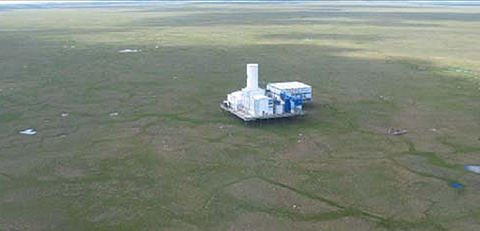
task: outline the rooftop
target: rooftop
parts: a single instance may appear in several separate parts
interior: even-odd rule
[[[291,89],[304,88],[308,88],[312,86],[305,84],[301,82],[295,81],[291,81],[293,82],[285,82],[269,83],[270,86],[283,90]]]

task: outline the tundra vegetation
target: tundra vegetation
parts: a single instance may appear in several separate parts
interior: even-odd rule
[[[189,4],[124,7],[85,7],[81,8],[4,10],[0,14],[0,230],[343,230],[480,230],[480,174],[463,170],[465,165],[480,165],[480,7],[394,6],[290,4]],[[228,93],[245,85],[244,68],[246,63],[260,63],[260,85],[275,81],[298,80],[312,85],[314,93],[313,104],[306,108],[308,114],[302,118],[247,124],[222,111],[218,106]],[[407,134],[397,136],[387,133],[390,128],[408,130]],[[37,134],[20,134],[26,129],[33,129]]]

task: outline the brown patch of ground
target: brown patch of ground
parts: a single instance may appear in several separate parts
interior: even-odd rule
[[[225,189],[228,194],[239,200],[252,206],[268,209],[277,209],[281,211],[285,211],[307,215],[308,214],[316,214],[336,211],[337,209],[317,200],[312,199],[286,188],[284,188],[257,178],[253,178],[251,179],[245,180],[230,186]]]
[[[323,230],[350,231],[350,230],[363,231],[371,230],[373,228],[371,223],[368,222],[361,219],[350,217],[341,218],[334,220],[330,220],[319,222],[312,221],[296,222],[288,219],[275,217],[266,213],[256,212],[252,213],[240,214],[236,219],[220,226],[217,230],[240,231],[264,231],[268,230],[283,231],[289,231],[293,230],[300,231]]]
[[[324,158],[328,156],[329,146],[327,142],[321,142],[320,138],[309,135],[304,134],[300,132],[296,141],[291,147],[284,151],[279,152],[276,157],[282,160],[284,159],[291,160],[301,160],[316,159],[316,160]]]

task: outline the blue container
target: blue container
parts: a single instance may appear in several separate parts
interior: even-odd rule
[[[291,110],[291,101],[289,97],[286,99],[284,99],[285,104],[284,105],[284,111],[285,113],[289,113]]]
[[[298,106],[303,104],[303,99],[299,97],[297,97],[294,101],[295,106]]]

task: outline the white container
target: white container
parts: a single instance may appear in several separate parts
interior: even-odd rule
[[[252,97],[253,101],[252,99],[253,104],[251,110],[251,114],[258,117],[268,115],[273,113],[271,113],[273,109],[274,108],[270,109],[269,106],[270,98],[264,95],[259,95]]]
[[[252,115],[253,114],[254,106],[253,97],[258,96],[264,96],[265,94],[265,90],[260,88],[255,89],[251,90],[253,89],[244,88],[243,90],[242,88],[242,97],[243,95],[242,102],[245,111],[249,111]]]
[[[284,105],[282,104],[278,104],[276,105],[275,106],[275,114],[283,114],[283,109]]]
[[[302,98],[304,102],[310,102],[312,99],[312,88],[311,86],[297,81],[292,81],[294,82],[285,82],[271,83],[267,84],[267,85],[266,89],[273,93],[274,96],[278,98],[282,93],[284,93],[288,94],[293,97],[297,97],[297,96]]]
[[[237,92],[233,92],[227,95],[227,100],[230,104],[233,109],[235,110],[239,110],[242,108],[243,92],[241,91],[235,91]]]

